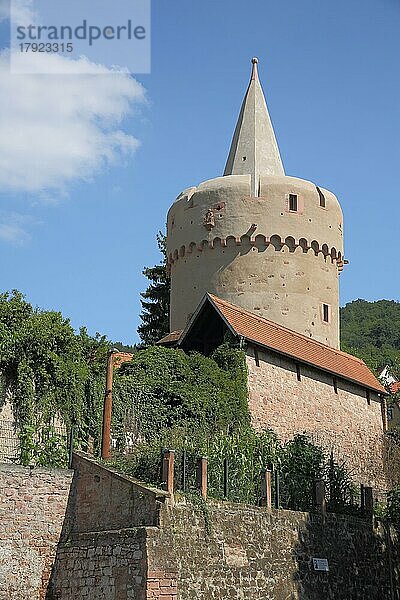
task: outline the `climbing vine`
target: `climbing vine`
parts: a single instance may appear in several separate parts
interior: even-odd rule
[[[108,344],[103,336],[90,337],[84,328],[77,335],[69,321],[58,312],[34,309],[19,291],[8,293],[0,294],[0,371],[2,378],[2,388],[1,405],[8,399],[11,403],[20,438],[20,460],[24,465],[33,460],[38,464],[51,457],[57,462],[63,463],[64,458],[55,459],[56,433],[53,426],[59,422],[63,424],[67,430],[74,426],[77,439],[84,441],[91,434],[96,434],[102,393],[98,394],[100,387],[104,390],[104,372]]]

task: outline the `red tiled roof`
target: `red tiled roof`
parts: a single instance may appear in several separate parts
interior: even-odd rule
[[[400,391],[400,382],[393,382],[393,383],[389,385],[389,388],[391,393],[395,393],[399,391]]]
[[[313,366],[381,393],[386,393],[386,391],[363,361],[353,356],[325,345],[254,314],[238,307],[211,294],[207,294],[208,298],[220,314],[237,335],[255,343]]]
[[[168,334],[156,342],[157,345],[162,345],[171,344],[179,340],[180,337],[182,333],[182,330],[177,330]]]

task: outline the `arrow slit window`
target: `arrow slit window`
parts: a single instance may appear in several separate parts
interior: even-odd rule
[[[329,324],[331,321],[331,308],[329,304],[322,303],[322,318],[323,322]]]

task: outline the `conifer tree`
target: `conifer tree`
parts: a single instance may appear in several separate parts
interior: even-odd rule
[[[163,257],[161,263],[152,267],[148,267],[143,270],[143,274],[146,276],[150,283],[145,292],[141,294],[142,311],[140,317],[142,322],[138,328],[138,332],[144,346],[152,345],[164,336],[169,332],[170,282],[167,273],[166,236],[160,231],[157,236],[157,241],[159,249]]]

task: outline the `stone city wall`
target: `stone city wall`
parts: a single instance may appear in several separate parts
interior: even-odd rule
[[[328,514],[325,523],[320,516],[307,513],[272,510],[270,514],[262,508],[211,502],[203,508],[180,504],[170,511],[161,530],[153,529],[147,531],[147,558],[149,569],[177,572],[178,600],[228,600],[232,599],[259,600],[285,600],[290,599],[317,600],[328,598],[339,600],[361,599],[376,600],[389,600],[393,591],[398,585],[399,568],[396,536],[392,540],[391,556],[387,551],[386,534],[382,527],[373,527],[371,522],[354,517]],[[312,558],[324,558],[328,560],[329,572],[314,571]]]
[[[145,529],[130,529],[105,532],[97,532],[74,535],[58,549],[57,561],[48,595],[53,600],[101,600],[105,599],[126,600],[137,600],[145,598],[147,570],[145,548]]]
[[[247,362],[249,373],[249,406],[254,427],[258,430],[273,429],[283,441],[293,438],[296,433],[307,433],[318,444],[325,448],[327,452],[333,451],[336,459],[340,461],[345,460],[355,480],[366,485],[383,490],[392,487],[390,465],[384,465],[386,453],[383,431],[382,408],[377,394],[371,392],[368,403],[365,388],[337,378],[337,394],[333,384],[333,376],[306,365],[300,365],[301,381],[297,378],[296,361],[258,348],[258,366],[254,356],[254,347],[247,350]]]
[[[72,477],[72,471],[24,467],[12,465],[0,464],[0,600],[44,600],[47,586],[64,522]]]
[[[271,510],[223,502],[172,500],[165,492],[148,488],[117,474],[80,453],[74,456],[75,471],[71,489],[71,472],[1,465],[0,472],[1,507],[0,600],[212,600],[272,600],[333,598],[337,600],[363,599],[376,600],[394,600],[399,588],[399,556],[397,535],[366,519],[328,514],[324,521],[321,516],[307,513]],[[314,570],[312,558],[328,559],[329,572]],[[90,532],[84,518],[89,504],[92,508]],[[122,518],[120,512],[126,502],[129,507]],[[104,510],[108,501],[109,513]],[[51,571],[50,585],[46,586]]]

